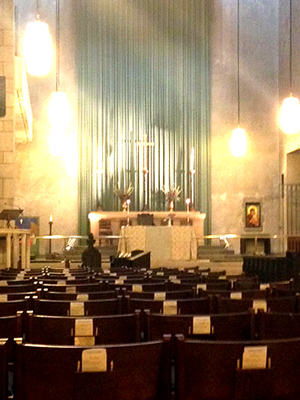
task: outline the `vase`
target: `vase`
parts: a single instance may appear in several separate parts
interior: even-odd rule
[[[170,201],[169,204],[169,211],[172,212],[174,211],[174,201]]]

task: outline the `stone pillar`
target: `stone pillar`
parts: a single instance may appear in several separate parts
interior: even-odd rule
[[[5,101],[6,105],[5,110],[5,116],[0,118],[0,212],[5,207],[12,206],[14,201],[15,186],[14,173],[15,146],[14,133],[14,127],[15,123],[14,118],[15,91],[14,72],[15,65],[14,34],[14,0],[1,0],[0,5],[0,76],[5,77],[5,84],[6,92]],[[0,245],[0,264],[3,264],[3,252]],[[5,222],[0,220],[0,227],[5,227]]]

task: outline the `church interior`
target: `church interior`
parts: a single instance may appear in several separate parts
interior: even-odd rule
[[[300,106],[298,98],[300,85],[300,27],[300,3],[293,0],[0,0],[0,365],[0,400],[110,400],[300,400],[300,304]]]

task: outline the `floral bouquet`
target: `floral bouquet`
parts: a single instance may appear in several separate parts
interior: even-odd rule
[[[162,188],[162,190],[165,195],[165,199],[169,204],[169,208],[171,212],[174,208],[174,203],[180,199],[179,196],[181,192],[180,186],[174,187],[176,186],[172,186],[168,188],[167,189],[164,185]]]
[[[116,187],[113,191],[113,192],[120,200],[122,204],[123,209],[126,210],[127,206],[127,200],[130,200],[131,195],[133,192],[134,188],[131,183],[130,183],[128,187],[127,188],[123,190],[121,189],[117,186]]]

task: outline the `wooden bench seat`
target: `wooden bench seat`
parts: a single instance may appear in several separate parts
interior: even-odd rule
[[[300,338],[286,340],[249,342],[184,340],[183,337],[178,337],[175,356],[176,362],[175,366],[176,386],[176,400],[194,400],[200,398],[204,400],[252,400],[256,399],[285,400],[300,399],[300,387],[299,383],[300,375]],[[267,346],[266,368],[254,369],[242,369],[244,348],[252,347],[258,349],[258,346]]]
[[[48,315],[67,316],[76,313],[76,316],[84,316],[111,315],[122,314],[122,299],[118,298],[113,299],[105,299],[97,300],[79,301],[55,300],[39,299],[35,299],[33,306],[33,310],[34,314],[43,315]]]
[[[98,346],[51,346],[28,344],[16,345],[15,400],[81,400],[85,399],[97,400],[170,400],[170,352],[168,342],[159,341],[145,343]],[[86,354],[85,350],[97,350],[106,355],[106,362],[101,363],[106,370],[102,372],[85,372],[86,365],[81,360]]]
[[[25,343],[63,345],[74,345],[86,340],[91,340],[95,345],[104,344],[110,344],[139,342],[141,338],[140,325],[140,317],[138,313],[135,314],[86,317],[77,317],[51,316],[26,314],[25,319]],[[1,317],[0,319],[0,334],[1,332]]]

